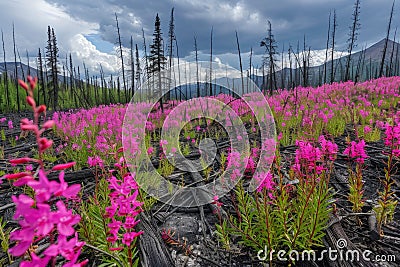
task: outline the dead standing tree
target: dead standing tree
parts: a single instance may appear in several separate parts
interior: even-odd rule
[[[276,42],[272,33],[272,28],[271,23],[272,22],[268,21],[268,26],[267,37],[264,38],[260,43],[260,47],[265,47],[266,51],[266,56],[264,56],[263,63],[263,69],[268,66],[268,86],[270,95],[272,95],[273,90],[277,88],[275,71],[276,67],[276,61],[277,61],[276,57],[279,53],[276,51],[277,47]]]
[[[119,24],[117,15],[115,12],[116,25],[117,29],[118,41],[119,51],[119,55],[121,62],[122,75],[124,92],[125,94],[126,102],[128,102],[127,95],[127,91],[125,75],[124,61],[122,45],[121,37],[120,32]]]
[[[337,21],[336,10],[334,10],[333,13],[333,23],[332,34],[331,51],[331,72],[330,76],[331,76],[330,82],[331,84],[333,83],[335,79],[334,62],[334,58],[335,42],[335,38],[337,25]]]
[[[390,32],[393,15],[395,2],[394,0],[391,9],[391,11],[388,24],[387,32],[386,37],[382,54],[382,58],[380,63],[379,76],[380,77],[384,76],[383,75],[385,60],[386,52],[388,44]]]
[[[354,10],[352,16],[352,25],[350,28],[350,30],[348,42],[348,55],[346,61],[345,76],[344,81],[350,80],[351,57],[353,49],[356,47],[356,43],[358,35],[358,31],[360,28],[359,18],[360,14],[360,0],[356,0],[356,1],[354,5]]]

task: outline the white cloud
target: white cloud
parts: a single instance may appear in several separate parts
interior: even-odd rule
[[[105,53],[100,51],[89,41],[81,34],[77,34],[70,40],[69,45],[71,49],[71,52],[75,59],[80,63],[84,63],[88,67],[90,72],[96,74],[100,73],[100,64],[102,67],[104,72],[108,74],[110,73],[114,74],[119,71],[119,61],[116,55]]]
[[[35,51],[40,47],[45,47],[47,38],[47,29],[48,25],[54,28],[58,41],[60,50],[68,50],[68,47],[64,47],[68,40],[77,33],[84,34],[94,33],[98,29],[98,25],[93,23],[88,23],[82,20],[78,20],[73,18],[62,9],[56,5],[52,5],[43,0],[28,1],[20,0],[12,1],[0,1],[0,24],[5,35],[8,46],[5,50],[11,51],[12,37],[12,23],[15,23],[16,42],[19,47],[24,50]]]

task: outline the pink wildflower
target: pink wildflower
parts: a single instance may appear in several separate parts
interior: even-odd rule
[[[343,154],[348,156],[351,158],[355,158],[356,162],[360,163],[364,163],[364,160],[368,157],[365,151],[365,142],[366,141],[362,140],[357,143],[354,141],[352,141],[348,147],[344,150]]]

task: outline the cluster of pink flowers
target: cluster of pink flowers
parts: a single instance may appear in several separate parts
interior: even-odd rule
[[[29,85],[22,81],[19,81],[20,86],[26,90],[28,94],[26,101],[32,108],[34,112],[34,122],[27,119],[21,119],[21,129],[27,131],[31,131],[35,134],[38,146],[39,154],[39,159],[27,158],[10,159],[10,164],[21,164],[34,163],[39,164],[39,179],[35,178],[31,167],[27,166],[26,171],[12,174],[5,175],[4,178],[11,180],[15,180],[14,185],[19,186],[25,185],[31,188],[34,193],[34,199],[24,194],[11,197],[16,206],[14,218],[19,221],[20,228],[10,233],[10,239],[18,242],[8,251],[14,256],[18,257],[24,255],[33,244],[48,236],[54,237],[57,236],[57,243],[50,237],[51,245],[43,252],[44,256],[40,257],[31,250],[31,261],[22,261],[20,266],[46,266],[50,261],[54,261],[58,255],[63,256],[67,261],[62,267],[75,267],[84,266],[89,260],[77,263],[82,248],[85,243],[79,242],[74,227],[80,220],[80,216],[76,214],[65,205],[65,200],[76,200],[78,194],[80,190],[80,185],[76,185],[68,186],[64,179],[64,170],[74,166],[75,162],[56,165],[50,171],[61,171],[59,175],[59,182],[55,181],[49,181],[47,177],[48,172],[44,171],[44,163],[41,157],[42,153],[52,146],[53,142],[41,136],[44,130],[54,127],[54,121],[51,120],[44,123],[39,130],[38,121],[39,115],[46,111],[46,106],[42,105],[37,108],[33,96],[33,89],[35,88],[37,80],[28,76]],[[57,209],[52,208],[54,203]]]
[[[323,155],[320,148],[316,147],[309,142],[296,140],[296,144],[297,148],[295,154],[295,162],[293,168],[296,172],[301,173],[304,171],[307,172],[313,172],[314,170],[318,173],[321,173],[325,168],[317,162],[321,162]]]
[[[140,221],[136,219],[142,210],[141,206],[144,204],[138,201],[137,198],[139,191],[138,186],[134,178],[134,174],[124,171],[125,167],[124,168],[123,158],[121,158],[119,163],[114,166],[118,168],[122,178],[119,179],[113,175],[108,179],[110,191],[109,197],[111,202],[111,206],[107,207],[105,217],[113,220],[108,225],[109,231],[109,235],[106,240],[114,245],[119,240],[129,249],[134,240],[144,232],[142,231],[136,232],[134,228]],[[115,247],[111,250],[122,250],[124,247]]]
[[[366,158],[368,158],[368,157],[365,150],[365,142],[364,140],[360,140],[359,142],[352,141],[349,145],[344,151],[343,154],[353,159],[358,163],[359,163],[363,164]]]
[[[325,155],[329,160],[333,161],[336,159],[337,151],[338,153],[338,148],[337,144],[331,141],[326,140],[324,136],[322,134],[319,138],[319,141],[321,146],[321,150],[324,156]]]
[[[269,170],[267,173],[263,173],[259,174],[254,177],[256,180],[260,182],[258,187],[257,188],[257,192],[262,192],[263,190],[267,190],[269,198],[273,200],[274,196],[273,194],[276,184],[274,181],[274,179],[273,175]]]
[[[87,162],[89,166],[90,167],[94,167],[99,166],[101,168],[105,167],[104,166],[103,160],[98,156],[93,156],[95,157],[88,157],[88,162]]]
[[[322,134],[319,138],[320,148],[314,145],[310,142],[297,140],[296,144],[298,147],[295,153],[295,161],[292,167],[295,171],[299,173],[316,171],[317,174],[320,174],[325,168],[324,164],[328,161],[326,160],[334,161],[336,157],[338,150],[338,146],[333,142],[326,140]]]
[[[384,142],[385,140],[385,145],[391,148],[392,150],[393,155],[400,157],[400,126],[398,125],[393,126],[389,124],[386,124],[385,128],[386,128],[385,132],[386,136]]]

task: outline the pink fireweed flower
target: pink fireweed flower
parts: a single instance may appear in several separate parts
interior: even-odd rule
[[[36,199],[38,203],[43,203],[49,200],[53,192],[55,192],[58,188],[59,184],[55,181],[49,181],[44,171],[43,170],[39,170],[39,180],[34,180],[30,181],[27,183],[30,187],[34,189],[36,195]]]
[[[26,166],[25,169],[27,171],[33,171],[33,166],[34,165],[30,164]]]
[[[63,170],[59,175],[59,180],[60,182],[57,188],[56,187],[53,193],[56,196],[62,196],[68,199],[76,198],[81,188],[81,185],[79,184],[74,184],[70,186],[65,182],[64,178],[65,174]]]
[[[13,201],[16,205],[16,211],[14,215],[14,219],[19,219],[20,216],[22,216],[28,212],[30,212],[30,209],[34,204],[35,203],[33,199],[26,195],[22,194],[21,193],[18,197],[13,195],[12,198]]]
[[[12,164],[23,164],[31,162],[38,162],[38,160],[31,158],[26,157],[24,158],[11,159],[9,162]]]
[[[241,156],[240,152],[234,151],[233,152],[229,152],[227,158],[227,167],[233,166],[237,168],[240,167],[241,163]]]
[[[149,147],[147,150],[147,154],[150,155],[153,153],[154,149],[153,147]]]
[[[140,232],[128,232],[123,235],[122,243],[126,245],[126,246],[130,246],[132,241],[136,238],[142,234],[143,234],[143,231],[138,231]]]
[[[34,199],[22,194],[17,197],[11,196],[16,208],[14,219],[18,220],[20,228],[10,233],[10,240],[16,241],[16,245],[9,249],[10,254],[14,256],[23,256],[33,244],[32,243],[47,237],[55,229],[57,229],[54,234],[60,239],[64,238],[66,242],[68,237],[75,234],[75,239],[70,239],[67,243],[71,245],[72,257],[67,256],[62,253],[59,253],[70,261],[63,265],[65,267],[74,267],[81,266],[88,262],[76,263],[77,258],[79,257],[81,248],[84,243],[77,241],[77,236],[74,227],[80,220],[80,216],[73,214],[72,210],[68,210],[62,200],[58,200],[55,206],[59,209],[53,210],[50,205],[56,198],[62,196],[66,198],[75,197],[80,189],[80,185],[74,185],[69,187],[63,178],[64,172],[62,171],[59,178],[60,182],[48,180],[42,159],[36,160],[28,158],[15,159],[13,164],[19,163],[20,164],[35,162],[39,163],[39,179],[32,178],[32,164],[26,167],[27,171],[6,176],[9,179],[17,179],[14,185],[19,186],[26,185],[34,190]],[[53,141],[40,136],[48,128],[54,126],[54,121],[46,121],[40,131],[37,123],[37,119],[40,113],[46,110],[45,106],[41,106],[36,109],[36,104],[33,98],[33,91],[37,80],[28,76],[29,86],[20,80],[20,85],[27,91],[28,95],[26,101],[32,108],[34,112],[35,124],[26,118],[21,120],[21,130],[33,131],[36,136],[40,154],[52,145]],[[47,251],[51,251],[56,246],[67,248],[66,244],[56,244],[52,238],[50,238],[51,244],[45,252],[45,256],[41,258],[37,257],[33,252],[31,255],[31,261],[22,262],[20,266],[46,266],[51,257],[55,257],[59,254],[58,252],[52,255],[46,255]],[[63,170],[72,166],[74,163],[56,165],[52,170]]]
[[[104,166],[102,159],[98,156],[94,156],[96,157],[88,157],[88,162],[87,162],[90,167],[94,167],[99,166],[101,168],[105,167]]]
[[[76,254],[78,249],[81,249],[85,243],[86,242],[82,242],[78,241],[78,237],[76,232],[73,237],[68,240],[66,236],[62,235],[58,235],[58,242],[59,243],[50,245],[44,252],[45,255],[53,257],[58,255],[62,255],[65,259],[70,260],[74,260]]]
[[[364,128],[364,134],[367,134],[371,132],[372,131],[371,126],[370,128],[367,124]]]
[[[120,179],[112,175],[108,180],[111,191],[109,195],[111,206],[106,207],[106,213],[104,216],[112,219],[112,222],[108,224],[109,231],[109,235],[106,240],[111,243],[115,243],[119,240],[122,233],[122,240],[121,242],[127,246],[130,246],[131,242],[143,232],[134,233],[133,229],[139,221],[135,218],[142,211],[141,206],[144,204],[137,200],[138,193],[138,186],[134,179],[134,173],[127,173]]]
[[[160,146],[163,147],[168,144],[168,141],[166,140],[160,140]]]
[[[219,201],[219,199],[218,195],[216,195],[213,197],[213,201],[212,204],[214,204],[218,207],[220,207],[224,204],[223,203]]]
[[[366,141],[362,140],[357,143],[354,141],[351,142],[348,147],[344,150],[343,154],[346,155],[351,158],[355,159],[356,162],[361,163],[363,164],[365,159],[368,158],[368,157],[365,150],[365,142]]]
[[[259,186],[257,188],[257,192],[262,192],[265,188],[265,190],[269,191],[269,196],[272,200],[273,196],[272,191],[274,190],[276,185],[274,181],[273,180],[274,178],[272,173],[268,171],[267,173],[258,173],[254,178],[259,182]]]
[[[322,173],[320,172],[324,169],[320,167],[317,168],[318,164],[316,163],[321,162],[321,161],[323,153],[322,152],[320,148],[316,147],[314,147],[310,142],[296,140],[296,144],[298,147],[295,153],[295,162],[293,166],[293,169],[299,173],[302,173],[303,171],[310,172],[316,171],[317,174]]]
[[[126,229],[131,229],[135,227],[140,221],[141,220],[137,220],[133,217],[131,216],[127,216],[129,217],[126,217],[124,225],[125,230]]]
[[[72,167],[77,163],[75,162],[70,162],[68,163],[55,165],[52,169],[52,170],[57,171],[64,170]]]
[[[359,112],[361,116],[361,117],[366,118],[369,114],[369,112],[368,111],[360,110]]]
[[[72,148],[71,146],[72,150],[79,150],[82,148],[77,144],[76,143],[72,144]]]
[[[48,140],[47,138],[40,138],[39,141],[39,152],[43,152],[48,149],[48,148],[52,146],[53,142],[52,140]]]
[[[13,123],[10,119],[8,122],[8,127],[9,129],[13,129],[14,127],[13,128]]]
[[[31,252],[30,257],[31,255],[31,261],[25,261],[21,262],[19,266],[22,267],[38,267],[47,266],[51,258],[50,256],[46,256],[42,258],[36,255],[35,253]]]
[[[386,136],[384,141],[386,146],[391,146],[392,144],[395,146],[400,145],[400,127],[399,125],[393,126],[389,124],[386,124],[385,127],[386,128],[385,133]]]
[[[328,142],[322,134],[319,138],[320,146],[321,144],[321,150],[324,155],[328,157],[331,161],[335,160],[337,152],[338,152],[338,145],[333,142],[329,141]]]
[[[109,233],[113,236],[118,236],[118,232],[119,232],[121,225],[122,227],[122,222],[120,221],[115,220],[115,218],[112,218],[112,222],[108,224],[107,225],[109,229]]]

